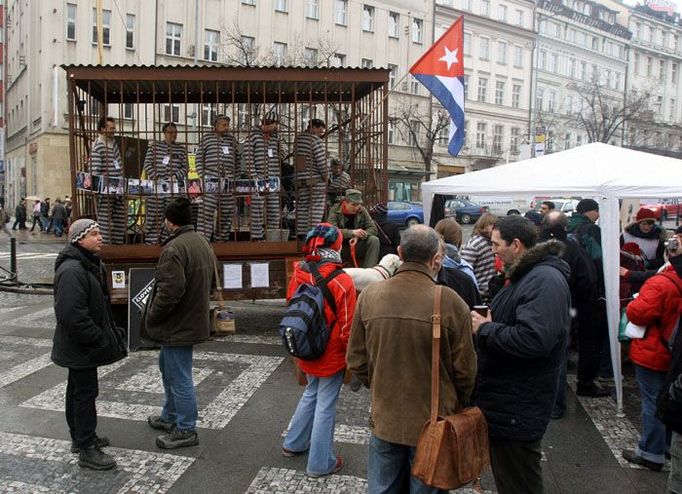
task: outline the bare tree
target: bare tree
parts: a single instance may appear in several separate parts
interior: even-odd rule
[[[253,67],[259,65],[262,61],[262,57],[260,53],[260,47],[255,44],[255,38],[244,35],[237,19],[234,19],[233,23],[228,27],[221,21],[221,31],[223,34],[221,38],[220,50],[228,64],[246,67]]]
[[[576,124],[586,131],[589,142],[600,142],[607,143],[611,141],[627,122],[635,120],[645,120],[649,109],[650,93],[634,90],[629,91],[625,95],[611,91],[598,82],[587,84],[572,84],[568,87],[576,92],[582,104],[582,108],[576,115]]]

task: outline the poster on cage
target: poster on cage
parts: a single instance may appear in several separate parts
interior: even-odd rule
[[[156,269],[152,268],[131,268],[129,272],[128,324],[128,348],[131,352],[146,348],[158,347],[158,344],[144,338],[140,335],[140,328],[143,312],[146,304],[152,292],[155,280],[154,278]]]

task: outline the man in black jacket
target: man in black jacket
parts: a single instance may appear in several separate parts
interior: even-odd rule
[[[505,216],[496,221],[491,238],[493,250],[509,268],[509,282],[492,300],[489,315],[485,318],[472,311],[472,324],[478,356],[479,369],[474,400],[484,413],[489,427],[491,464],[498,492],[502,494],[515,493],[537,494],[543,492],[541,462],[541,443],[553,408],[561,357],[565,350],[570,319],[569,265],[559,258],[562,251],[562,243],[552,240],[536,245],[537,237],[535,225],[521,216]]]
[[[97,253],[101,250],[102,240],[97,222],[89,219],[81,219],[74,222],[68,234],[69,242],[59,255],[55,263],[54,308],[57,323],[54,335],[51,358],[55,364],[69,369],[65,400],[66,419],[72,440],[71,452],[79,454],[79,466],[99,470],[107,470],[116,467],[115,459],[100,450],[109,444],[109,438],[96,436],[97,417],[95,403],[98,392],[97,367],[118,361],[126,355],[123,331],[115,326],[111,309],[105,271]]]
[[[148,423],[152,428],[168,432],[157,437],[156,444],[161,449],[171,449],[197,445],[199,441],[196,429],[198,414],[195,389],[192,378],[193,346],[207,340],[210,334],[209,317],[209,304],[214,270],[216,266],[213,251],[205,239],[193,229],[190,202],[185,198],[177,198],[165,207],[165,226],[172,233],[166,240],[158,262],[154,287],[145,308],[141,330],[144,337],[160,344],[159,366],[164,387],[165,398],[161,416],[148,416]]]

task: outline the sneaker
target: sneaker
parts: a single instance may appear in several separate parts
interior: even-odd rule
[[[78,463],[80,467],[96,470],[109,470],[116,467],[116,462],[113,457],[103,452],[95,446],[91,446],[80,450]]]
[[[602,398],[611,396],[611,392],[608,390],[603,388],[593,383],[591,385],[579,386],[577,387],[576,394],[583,397]]]
[[[97,436],[96,439],[95,443],[95,447],[98,449],[109,446],[110,442],[108,437],[105,436],[101,437]],[[71,449],[71,453],[79,453],[80,449],[75,441],[72,441]]]
[[[147,420],[149,426],[153,428],[153,429],[162,430],[169,433],[173,431],[176,427],[176,423],[168,421],[164,419],[160,416],[149,416]]]
[[[191,447],[199,444],[198,435],[195,431],[182,431],[175,429],[167,435],[161,435],[156,438],[156,446],[162,449],[174,449],[184,447]]]
[[[649,469],[657,472],[661,471],[663,467],[663,463],[657,463],[647,460],[636,454],[634,450],[622,450],[622,457],[629,462],[635,464],[645,467]]]
[[[335,466],[330,472],[323,474],[316,474],[308,473],[307,475],[310,477],[314,478],[318,478],[338,473],[339,471],[343,469],[344,465],[344,460],[342,456],[337,456],[336,458],[336,462]]]

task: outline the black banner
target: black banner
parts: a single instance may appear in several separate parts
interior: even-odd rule
[[[143,311],[154,284],[155,268],[131,268],[129,271],[129,289],[128,312],[128,347],[129,351],[136,351],[140,349],[147,348],[158,347],[159,345],[141,337],[140,332],[140,325]]]

